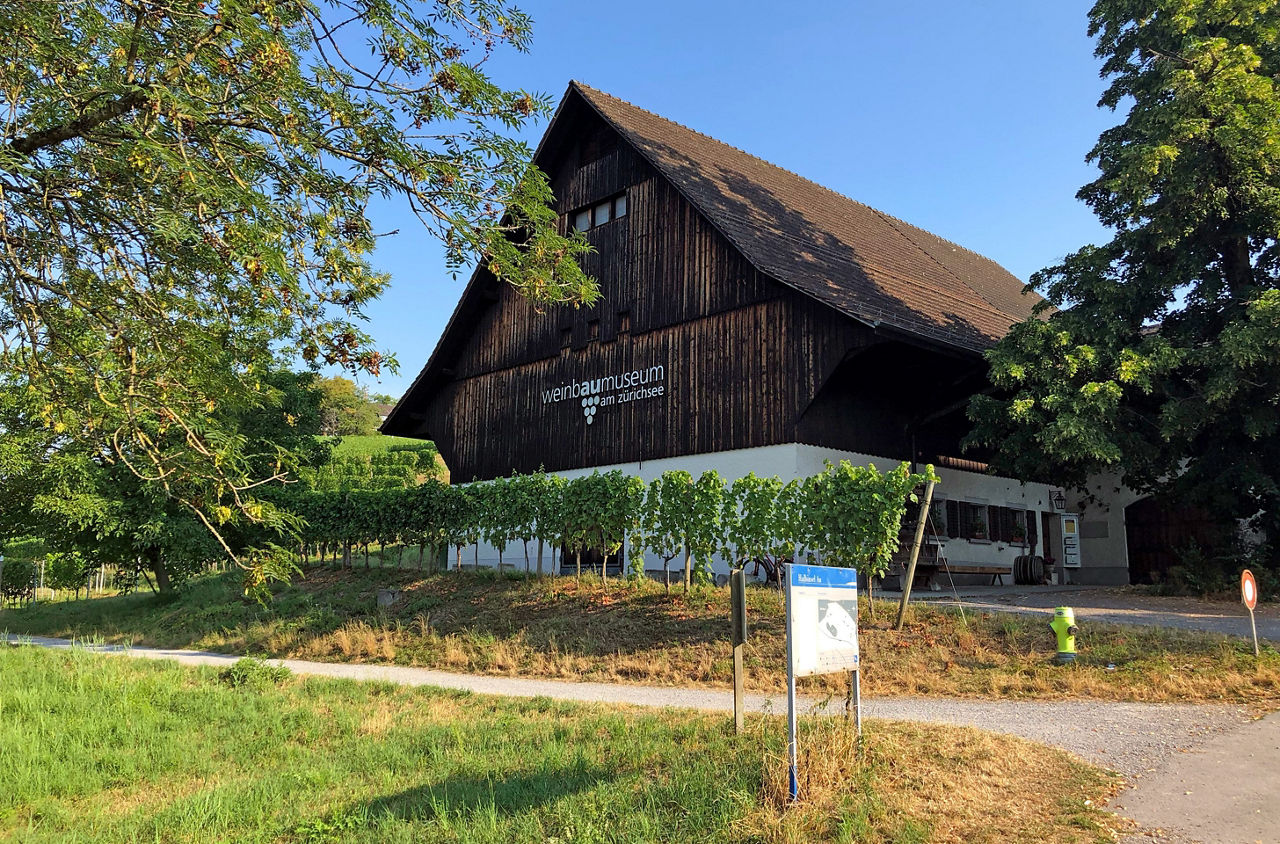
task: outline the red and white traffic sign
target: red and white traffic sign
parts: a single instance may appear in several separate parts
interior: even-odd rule
[[[1257,600],[1257,588],[1255,579],[1251,571],[1247,570],[1242,571],[1241,580],[1241,586],[1242,600],[1251,612],[1255,609]]]

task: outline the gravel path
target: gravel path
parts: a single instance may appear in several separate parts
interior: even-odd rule
[[[962,593],[959,603],[967,611],[974,610],[1028,614],[1044,614],[1057,606],[1072,606],[1079,623],[1097,621],[1213,632],[1242,637],[1251,637],[1248,612],[1242,604],[1227,602],[1156,596],[1120,589],[1083,588],[1074,590],[997,592],[983,589],[981,594],[966,596]],[[1280,644],[1280,613],[1274,605],[1263,605],[1255,612],[1259,638]],[[957,606],[956,598],[940,593],[917,593],[919,600],[946,606]]]
[[[1248,721],[1248,712],[1241,707],[1180,704],[1119,703],[1095,701],[1024,701],[899,698],[863,699],[866,717],[971,726],[1018,736],[1069,750],[1090,761],[1129,776],[1155,768],[1173,754],[1194,748],[1213,736],[1233,729]],[[724,690],[611,684],[460,674],[400,666],[310,662],[298,660],[276,660],[298,674],[390,682],[410,686],[428,685],[485,694],[525,697],[540,696],[586,702],[732,711],[732,692]],[[199,665],[230,665],[238,656],[183,650],[95,645],[92,650]],[[751,693],[745,702],[749,711],[785,714],[786,695]],[[801,706],[805,712],[843,712],[843,702],[801,697]],[[56,648],[71,647],[71,640],[9,636],[9,640]]]
[[[1272,715],[1246,726],[1208,738],[1203,744],[1185,754],[1176,754],[1153,772],[1133,781],[1133,789],[1120,793],[1112,803],[1111,809],[1142,824],[1144,831],[1127,837],[1128,842],[1164,841],[1169,842],[1273,842],[1280,839],[1280,749],[1280,715]]]

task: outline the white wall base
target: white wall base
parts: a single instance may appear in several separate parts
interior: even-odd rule
[[[555,474],[570,478],[618,469],[649,482],[668,470],[684,470],[696,477],[705,471],[716,470],[730,483],[752,472],[763,477],[776,476],[785,482],[823,472],[827,463],[847,460],[856,465],[874,464],[882,471],[897,467],[898,460],[795,443],[563,471]],[[948,468],[936,468],[941,481],[935,492],[935,498],[966,501],[1043,512],[1051,511],[1048,485]],[[1028,552],[1022,545],[956,538],[950,539],[937,536],[947,559],[959,563],[1012,566],[1015,557]],[[524,570],[523,546],[516,544],[507,549],[503,559],[507,566]],[[483,543],[478,548],[479,565],[495,567],[499,564],[497,550]],[[651,554],[646,556],[645,567],[651,571],[662,571],[662,560]],[[463,551],[463,566],[471,566],[476,559],[476,548],[470,547]],[[727,574],[730,568],[728,560],[718,559],[712,565],[716,574]],[[682,572],[683,556],[671,560],[672,572]],[[1041,536],[1034,552],[1043,555],[1045,537]],[[550,561],[551,550],[547,548],[545,565],[554,570],[556,566]],[[450,566],[454,564],[456,555],[451,549]],[[1004,580],[1011,585],[1013,578],[1009,576]]]

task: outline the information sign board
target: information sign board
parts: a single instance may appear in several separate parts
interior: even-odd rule
[[[793,801],[798,799],[796,677],[845,671],[852,671],[851,694],[857,732],[861,734],[859,655],[857,632],[857,573],[854,569],[796,564],[788,564],[785,584],[786,614],[790,796]]]
[[[795,677],[857,670],[859,657],[857,630],[857,571],[852,569],[793,564],[788,567],[789,579],[789,615],[791,650],[791,670]]]

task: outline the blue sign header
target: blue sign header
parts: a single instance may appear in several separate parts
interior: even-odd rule
[[[790,585],[794,587],[824,587],[857,589],[857,573],[855,569],[847,568],[807,565],[791,564],[788,567]]]

